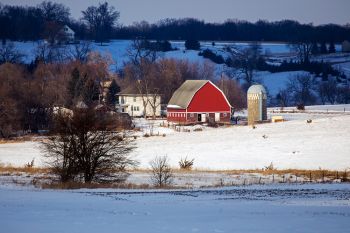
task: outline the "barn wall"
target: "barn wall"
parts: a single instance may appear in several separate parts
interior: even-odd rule
[[[177,122],[181,123],[186,122],[186,114],[184,109],[178,109],[168,108],[167,111],[167,120],[173,122]]]
[[[190,103],[188,107],[188,112],[202,112],[206,113],[213,112],[230,112],[231,109],[224,96],[220,91],[209,82],[208,82],[195,94]]]

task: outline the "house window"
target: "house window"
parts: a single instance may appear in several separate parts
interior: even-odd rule
[[[139,106],[137,106],[136,109],[136,111],[139,111]]]
[[[223,113],[223,117],[226,117],[227,115],[227,113]]]
[[[136,102],[136,97],[133,97],[133,102]]]
[[[190,117],[194,117],[194,114],[192,113],[191,112]]]

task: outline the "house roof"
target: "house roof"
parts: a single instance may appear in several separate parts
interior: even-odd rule
[[[206,83],[211,82],[208,80],[187,80],[178,88],[172,96],[168,104],[168,107],[183,108],[187,108],[191,101],[193,97],[199,89],[203,87]]]
[[[129,86],[128,86],[120,91],[117,95],[128,96],[141,96],[140,91],[135,87],[137,86],[131,85]],[[154,95],[156,93],[149,93],[150,95]],[[157,93],[157,95],[161,96],[161,93]]]
[[[118,94],[119,95],[135,95],[139,94],[139,90],[133,85],[130,85],[120,91]]]

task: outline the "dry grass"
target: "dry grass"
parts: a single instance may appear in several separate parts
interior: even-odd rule
[[[22,172],[20,173],[37,174],[50,173],[50,169],[49,168],[45,168],[29,167],[23,166],[25,167],[18,167],[8,166],[4,166],[0,165],[0,173],[17,173]]]
[[[283,170],[275,169],[262,169],[240,170],[212,170],[198,169],[188,170],[176,168],[171,170],[175,176],[180,176],[184,174],[195,175],[200,175],[204,173],[213,174],[238,175],[239,176],[245,174],[252,174],[260,176],[261,182],[262,184],[267,176],[273,176],[276,178],[275,182],[290,182],[291,177],[296,180],[295,177],[301,177],[300,182],[327,182],[335,180],[339,182],[350,182],[350,171],[314,170],[287,169]],[[58,181],[56,176],[51,172],[49,168],[25,167],[2,166],[0,165],[0,176],[23,176],[24,173],[33,178],[32,184],[38,188],[47,189],[80,189],[84,188],[89,189],[105,188],[112,189],[158,189],[160,188],[149,184],[117,183],[92,183],[70,182],[63,183]],[[222,181],[208,186],[206,187],[220,187],[228,185],[230,186],[237,185],[242,185],[239,181],[236,185],[234,182],[225,183],[223,179]],[[136,174],[145,173],[152,174],[152,169],[133,169],[128,171],[129,173]],[[168,185],[160,189],[187,189],[188,186],[181,187],[183,186]],[[254,182],[260,185],[260,180]]]
[[[188,174],[209,173],[213,174],[217,173],[221,173],[230,175],[251,174],[272,175],[283,175],[290,174],[295,175],[299,177],[305,177],[310,178],[311,175],[312,180],[316,179],[320,179],[325,177],[329,178],[340,179],[345,178],[345,176],[350,179],[350,171],[345,171],[323,170],[312,170],[290,169],[282,169],[284,170],[276,169],[253,169],[221,170],[199,169],[188,170],[177,168],[173,168],[172,172],[176,174]],[[24,167],[5,166],[0,164],[0,173],[19,173],[38,174],[49,173],[51,172],[49,168],[29,167],[24,166]],[[132,173],[152,173],[151,169],[136,168],[126,171]]]
[[[2,138],[0,140],[0,144],[18,143],[20,143],[30,141],[42,141],[43,139],[42,137],[38,137],[43,135],[41,135],[31,134],[33,135],[29,135],[18,137],[14,137],[6,139]]]
[[[148,189],[150,190],[155,189],[159,189],[159,187],[150,185],[151,184],[144,184],[122,183],[91,183],[71,182],[54,182],[50,183],[43,183],[36,186],[43,189],[97,189],[101,188],[112,189]],[[160,188],[162,189],[184,189],[185,187],[174,186],[168,185],[169,186],[164,186]]]

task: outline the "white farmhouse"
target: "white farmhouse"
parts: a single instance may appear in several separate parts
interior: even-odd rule
[[[60,40],[66,42],[70,43],[75,41],[75,33],[69,26],[65,25],[61,28],[61,29],[59,33]]]
[[[157,94],[150,94],[146,95],[137,93],[137,91],[132,88],[126,88],[126,89],[117,94],[117,101],[116,108],[118,112],[123,112],[127,113],[132,117],[153,117],[153,116],[157,117],[161,117],[161,96]]]

